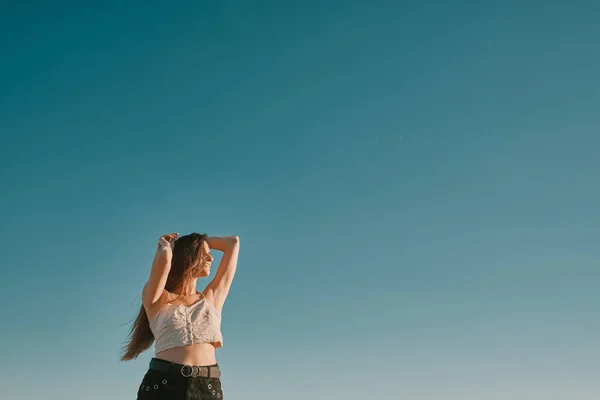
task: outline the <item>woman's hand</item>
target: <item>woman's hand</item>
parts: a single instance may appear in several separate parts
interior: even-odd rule
[[[166,234],[162,236],[159,238],[157,252],[164,252],[169,254],[172,255],[174,244],[177,239],[179,235],[178,233],[169,233],[171,234]]]

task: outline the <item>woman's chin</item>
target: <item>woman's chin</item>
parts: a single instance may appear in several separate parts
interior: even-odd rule
[[[200,272],[198,278],[201,278],[206,277],[210,275],[210,270],[203,270],[201,271]]]

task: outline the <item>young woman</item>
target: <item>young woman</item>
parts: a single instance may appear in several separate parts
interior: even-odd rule
[[[239,251],[239,240],[237,236],[227,237],[209,237],[196,233],[180,237],[175,232],[160,237],[149,278],[142,291],[142,307],[130,331],[128,343],[122,356],[122,360],[132,360],[155,343],[155,356],[150,362],[149,368],[142,381],[137,394],[137,400],[188,400],[223,399],[220,377],[221,373],[215,357],[215,350],[222,346],[221,321],[221,312],[235,273]],[[212,260],[210,249],[222,251],[223,257],[213,280],[199,293],[196,288],[198,279],[209,276]]]

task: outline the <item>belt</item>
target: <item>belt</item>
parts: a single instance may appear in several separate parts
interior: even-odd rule
[[[153,359],[150,362],[149,367],[150,369],[162,371],[162,372],[179,374],[185,377],[197,377],[216,378],[220,378],[221,373],[218,365],[208,366],[195,366],[173,363],[165,360]]]

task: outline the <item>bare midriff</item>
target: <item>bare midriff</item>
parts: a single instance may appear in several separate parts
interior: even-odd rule
[[[159,353],[154,357],[164,360],[180,364],[195,366],[203,366],[216,364],[216,359],[215,354],[216,350],[214,345],[209,343],[201,343],[185,346],[172,348]]]

